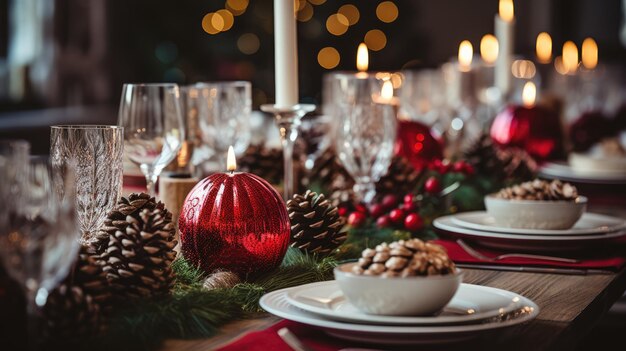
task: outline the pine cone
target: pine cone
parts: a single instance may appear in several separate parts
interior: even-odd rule
[[[100,308],[96,301],[80,287],[63,284],[53,290],[49,296],[43,311],[46,319],[46,331],[49,336],[62,343],[66,343],[79,338],[98,334],[103,329],[103,320],[100,313]]]
[[[106,303],[112,296],[105,274],[100,263],[100,255],[96,254],[92,246],[81,246],[78,257],[72,272],[68,277],[66,283],[72,286],[80,287],[84,292],[92,297],[95,302],[100,303]]]
[[[465,157],[478,173],[483,174],[489,174],[499,179],[516,179],[523,180],[532,179],[537,169],[537,164],[527,152],[518,148],[498,148],[493,142],[490,136],[486,134],[482,134],[479,138],[465,153]]]
[[[355,274],[372,275],[379,275],[382,277],[400,277],[434,275],[444,275],[455,271],[455,266],[452,260],[450,260],[444,248],[440,245],[429,243],[424,243],[421,239],[414,238],[409,240],[399,240],[390,244],[384,243],[379,245],[374,249],[369,248],[364,250],[361,257],[358,262],[352,269]]]
[[[271,183],[276,185],[281,183],[283,178],[283,157],[282,150],[274,148],[268,148],[263,145],[250,145],[243,156],[237,160],[241,170],[245,172],[249,172],[257,175]]]
[[[376,197],[381,198],[388,194],[404,194],[413,192],[418,184],[420,178],[421,172],[415,169],[411,163],[405,158],[401,156],[394,156],[387,172],[376,184]]]
[[[291,223],[292,247],[296,247],[305,252],[321,254],[328,254],[344,242],[347,236],[346,232],[342,230],[344,223],[343,219],[339,216],[337,207],[331,205],[324,195],[307,190],[304,195],[296,194],[287,203],[288,212]]]
[[[317,159],[313,168],[306,177],[302,178],[302,186],[305,188],[309,186],[313,183],[318,183],[326,190],[330,192],[340,189],[351,189],[354,184],[354,182],[351,176],[339,161],[337,156],[333,148],[327,148]],[[341,184],[341,188],[337,188],[336,179],[339,178],[343,184]]]
[[[177,253],[173,250],[177,243],[174,239],[175,230],[171,214],[161,202],[156,203],[154,198],[142,192],[142,194],[131,194],[128,199],[122,197],[115,209],[110,212],[102,230],[108,234],[108,238],[104,239],[105,235],[100,235],[101,239],[94,244],[95,251],[101,250],[105,247],[104,242],[108,240],[105,251],[101,254],[103,269],[110,284],[117,292],[117,297],[143,297],[158,294],[167,294],[173,285],[174,275],[170,265]]]

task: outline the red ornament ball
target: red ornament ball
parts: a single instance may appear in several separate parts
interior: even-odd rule
[[[441,142],[434,137],[429,127],[417,121],[400,121],[398,124],[398,130],[395,148],[397,154],[406,157],[418,171],[429,164],[431,160],[441,158],[443,154],[443,148]]]
[[[290,222],[286,207],[281,197],[268,182],[257,176],[249,173],[215,173],[200,181],[186,197],[179,220],[180,237],[182,254],[188,261],[209,273],[217,269],[231,271],[243,277],[269,271],[279,266],[287,250],[290,239]]]
[[[364,224],[366,217],[366,215],[362,212],[354,212],[349,215],[348,220],[348,224],[353,227],[359,227]]]
[[[551,110],[537,106],[530,107],[518,106],[509,106],[497,115],[494,120],[490,130],[490,134],[495,143],[500,146],[509,147],[518,147],[522,148],[532,156],[540,160],[544,160],[561,156],[563,153],[563,138],[559,116]]]
[[[404,221],[404,225],[406,230],[413,231],[417,231],[423,228],[423,220],[419,214],[415,213],[411,213],[406,216],[406,217]]]
[[[441,190],[441,186],[440,182],[436,177],[432,176],[426,180],[424,184],[424,188],[425,192],[432,194],[437,193]]]
[[[403,210],[398,208],[395,209],[394,209],[389,213],[389,217],[392,222],[397,223],[402,223],[403,219],[404,221],[405,214]]]

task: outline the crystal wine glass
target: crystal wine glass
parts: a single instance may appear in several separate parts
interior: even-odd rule
[[[51,147],[50,151],[52,162],[56,167],[66,167],[71,163],[75,163],[76,175],[76,184],[73,190],[76,194],[76,206],[83,242],[89,242],[94,239],[97,231],[102,225],[109,211],[114,207],[118,200],[121,192],[123,167],[123,128],[116,126],[84,125],[51,126]],[[55,185],[58,192],[69,191],[63,187],[63,182],[58,181]]]
[[[122,93],[118,120],[118,124],[124,128],[124,149],[129,159],[139,166],[146,178],[147,188],[148,193],[152,196],[156,196],[155,185],[161,172],[177,155],[184,140],[184,126],[181,109],[178,84],[124,84]]]
[[[6,206],[0,219],[0,253],[6,270],[24,289],[27,299],[28,326],[29,332],[28,338],[29,348],[33,350],[39,348],[39,309],[44,306],[49,292],[67,275],[78,250],[80,234],[75,213],[75,201],[73,191],[73,170],[49,165],[48,159],[33,159],[16,178],[0,183],[0,199]],[[63,194],[58,193],[53,185],[58,182],[63,182],[66,190]],[[6,186],[14,186],[13,191],[6,191]]]
[[[346,169],[355,180],[354,192],[356,196],[365,202],[370,203],[375,195],[375,183],[387,172],[393,153],[397,124],[395,108],[392,104],[381,97],[383,81],[374,77],[360,78],[349,74],[344,75],[338,75],[335,83],[339,85],[337,91],[342,97],[338,99],[337,114],[336,118],[341,122],[336,137],[336,148],[339,157]]]
[[[250,124],[252,99],[250,82],[244,81],[225,81],[223,82],[205,82],[196,84],[191,88],[196,89],[199,101],[198,112],[199,125],[203,136],[203,140],[217,156],[218,161],[224,170],[226,166],[226,152],[231,145],[237,155],[243,154],[249,145],[251,137]]]

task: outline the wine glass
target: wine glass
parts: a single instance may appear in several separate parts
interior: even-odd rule
[[[0,199],[6,206],[0,219],[0,252],[6,272],[21,285],[27,298],[28,327],[29,331],[28,339],[29,349],[37,349],[39,345],[39,315],[41,307],[45,305],[48,294],[67,274],[78,252],[80,234],[75,213],[74,184],[73,171],[69,168],[52,166],[45,158],[34,159],[13,179],[0,183]],[[56,192],[54,184],[58,182],[64,182],[65,193]],[[6,186],[13,186],[12,191],[7,191]]]
[[[184,140],[184,126],[181,109],[178,84],[124,84],[121,99],[118,124],[124,128],[124,149],[129,159],[139,166],[146,179],[148,193],[152,196],[156,196],[155,185],[162,170],[177,156]]]
[[[387,172],[393,153],[397,124],[395,107],[390,103],[381,97],[383,81],[374,77],[361,78],[347,74],[336,76],[337,91],[341,96],[337,103],[337,118],[340,122],[336,137],[336,148],[339,157],[346,169],[355,180],[354,190],[356,197],[369,204],[375,198],[375,183]]]
[[[95,125],[60,125],[51,127],[51,144],[50,153],[53,164],[57,167],[67,167],[70,163],[75,163],[76,177],[75,189],[71,189],[76,193],[76,204],[78,219],[82,233],[82,240],[86,243],[94,239],[97,232],[101,227],[109,211],[113,209],[119,198],[122,186],[123,166],[123,129],[117,126]],[[58,192],[69,191],[64,186],[64,182],[58,181],[55,185]]]
[[[225,155],[230,145],[232,146],[237,156],[243,154],[248,147],[251,139],[250,124],[252,99],[250,82],[244,81],[225,81],[223,82],[205,82],[196,84],[191,88],[197,90],[198,100],[198,113],[199,125],[202,132],[204,142],[212,150],[223,170],[226,168],[226,159]]]

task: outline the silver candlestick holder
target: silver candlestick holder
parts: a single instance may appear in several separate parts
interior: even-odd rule
[[[281,107],[270,104],[265,104],[260,107],[262,111],[274,114],[276,124],[279,130],[283,152],[284,163],[283,194],[284,200],[287,201],[293,196],[294,190],[293,155],[294,144],[298,136],[298,127],[301,122],[301,118],[308,113],[315,110],[315,105],[311,104],[298,104],[293,106]]]

